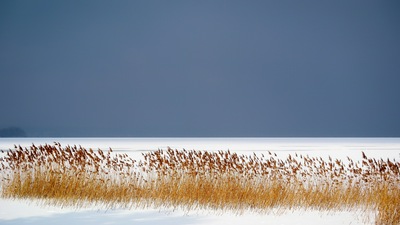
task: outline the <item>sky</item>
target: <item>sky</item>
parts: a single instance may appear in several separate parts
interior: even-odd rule
[[[396,1],[343,0],[335,1],[308,0],[302,1],[237,1],[233,0],[193,1],[155,1],[151,0],[133,1],[72,0],[68,1],[39,0],[35,1],[1,0],[0,7],[0,128],[21,127],[29,136],[120,137],[400,137],[400,3]]]

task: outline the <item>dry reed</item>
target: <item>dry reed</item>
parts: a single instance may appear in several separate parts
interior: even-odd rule
[[[79,208],[86,202],[90,202],[108,207],[157,206],[219,209],[240,212],[244,210],[267,211],[271,209],[288,209],[301,208],[321,210],[347,210],[376,211],[375,224],[400,224],[400,163],[395,161],[369,158],[363,153],[362,160],[356,162],[349,158],[347,162],[329,157],[329,160],[300,155],[290,155],[284,161],[270,152],[259,155],[254,154],[249,156],[223,151],[218,152],[177,150],[170,149],[144,153],[142,160],[137,161],[124,154],[114,154],[111,148],[108,152],[88,150],[80,146],[62,146],[58,143],[27,147],[15,146],[14,150],[9,150],[1,160],[1,195],[5,198],[30,198],[41,199],[59,205],[74,205]]]

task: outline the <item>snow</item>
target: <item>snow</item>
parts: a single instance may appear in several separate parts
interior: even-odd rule
[[[63,224],[67,225],[74,224],[91,224],[95,225],[100,224],[122,224],[120,225],[128,224],[145,225],[150,224],[175,225],[198,224],[211,225],[230,224],[234,225],[251,224],[257,225],[274,224],[288,225],[303,224],[324,224],[328,225],[353,224],[351,225],[365,224],[365,219],[361,214],[350,211],[338,212],[321,212],[314,210],[293,210],[283,213],[275,212],[271,212],[267,214],[262,214],[250,212],[245,212],[241,215],[237,215],[230,212],[215,212],[204,210],[199,210],[187,212],[182,209],[126,209],[104,210],[94,208],[88,209],[60,208],[52,206],[44,206],[36,202],[24,200],[18,200],[0,199],[0,224],[35,224],[39,225],[52,224]]]
[[[374,211],[367,213],[368,219],[365,214],[355,211],[323,212],[315,210],[305,210],[301,209],[289,210],[283,213],[277,210],[266,213],[259,213],[246,211],[239,215],[229,212],[205,210],[165,209],[144,208],[124,209],[110,209],[106,210],[95,206],[82,209],[44,205],[38,201],[5,199],[0,199],[0,224],[117,224],[137,224],[141,225],[154,224],[173,224],[177,225],[192,224],[205,224],[209,225],[216,224],[291,224],[333,224],[373,224]],[[6,150],[12,148],[14,144],[27,147],[33,143],[39,144],[59,142],[63,145],[82,145],[83,147],[107,150],[110,146],[114,151],[126,153],[132,157],[140,158],[142,152],[160,148],[164,149],[168,147],[180,149],[184,148],[190,149],[214,151],[219,150],[228,150],[237,152],[241,154],[264,153],[268,151],[274,152],[283,158],[290,154],[296,153],[310,156],[327,158],[329,156],[345,160],[347,156],[356,160],[361,160],[361,150],[369,157],[400,160],[400,138],[343,139],[325,138],[295,138],[291,139],[283,138],[175,138],[70,138],[53,138],[41,139],[26,138],[22,139],[4,138],[0,141],[0,149]]]

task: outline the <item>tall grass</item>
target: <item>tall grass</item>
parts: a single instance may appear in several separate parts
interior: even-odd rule
[[[345,162],[332,158],[328,160],[300,155],[290,155],[285,159],[280,159],[270,151],[260,155],[253,154],[249,156],[223,151],[216,152],[177,150],[170,149],[144,153],[138,162],[124,154],[114,154],[111,148],[108,152],[88,150],[79,146],[62,146],[58,142],[53,145],[33,146],[26,148],[16,146],[1,159],[1,196],[7,198],[29,198],[42,199],[58,205],[74,205],[79,207],[88,202],[100,204],[107,207],[158,206],[231,210],[237,212],[245,210],[264,211],[277,208],[281,210],[299,208],[322,210],[341,210],[376,211],[375,224],[400,224],[400,163],[389,160],[368,158],[364,153],[361,161],[356,162],[350,158]]]

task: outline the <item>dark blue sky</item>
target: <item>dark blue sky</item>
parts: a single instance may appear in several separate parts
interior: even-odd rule
[[[30,1],[2,0],[0,4],[0,127],[19,126],[32,136],[230,136],[296,137],[400,136],[400,9],[398,1],[320,1],[214,1],[99,1]]]

